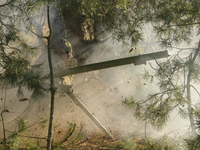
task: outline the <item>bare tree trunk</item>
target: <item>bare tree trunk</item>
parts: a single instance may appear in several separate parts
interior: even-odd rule
[[[195,129],[194,118],[192,112],[191,108],[192,110],[191,103],[191,90],[190,85],[191,77],[191,73],[190,69],[191,71],[190,67],[189,70],[187,78],[187,99],[188,109],[190,124],[191,130],[194,134],[195,133]]]
[[[6,110],[4,109],[1,114],[1,120],[3,127],[3,132],[4,144],[6,150],[7,148],[7,143],[6,139],[5,126],[3,115],[3,112]]]
[[[189,67],[189,69],[187,77],[187,88],[186,86],[187,90],[187,99],[188,109],[190,124],[191,130],[194,134],[196,132],[195,130],[194,117],[192,113],[192,109],[191,96],[191,89],[190,84],[192,72],[193,69],[192,68],[194,64],[194,62],[196,58],[199,53],[200,49],[200,40],[198,46],[198,47],[195,52],[194,56],[191,60]]]
[[[0,115],[1,115],[1,121],[3,130],[3,134],[4,144],[5,149],[7,149],[7,145],[6,132],[4,118],[3,114],[6,110],[6,100],[7,88],[7,84],[5,90],[5,95],[3,95],[3,87],[2,90],[2,97],[4,105],[3,103],[3,109]]]
[[[51,98],[50,115],[49,126],[48,131],[47,146],[47,150],[51,150],[51,146],[52,130],[53,122],[54,112],[54,108],[55,94],[56,88],[54,86],[54,82],[53,67],[52,63],[51,48],[51,39],[52,31],[50,19],[50,3],[48,0],[47,11],[47,15],[49,31],[49,35],[47,39],[48,41],[48,59],[50,71],[50,84]]]

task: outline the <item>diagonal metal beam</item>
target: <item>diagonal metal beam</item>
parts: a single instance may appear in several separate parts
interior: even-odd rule
[[[109,131],[102,125],[104,124],[101,124],[99,120],[92,114],[88,108],[86,108],[86,107],[73,93],[69,92],[67,93],[70,98],[79,106],[90,119],[95,123],[97,127],[101,129],[105,134],[112,138],[112,140],[116,140],[115,139],[111,133],[109,133]]]
[[[61,69],[57,69],[53,72],[55,72],[55,77],[61,77],[69,75],[82,73],[92,71],[103,69],[120,66],[134,63],[135,65],[144,64],[146,63],[146,61],[158,59],[167,57],[169,56],[167,51],[161,51],[159,52],[152,53],[141,55],[124,58],[118,59],[102,62],[91,64],[81,66],[72,68]]]

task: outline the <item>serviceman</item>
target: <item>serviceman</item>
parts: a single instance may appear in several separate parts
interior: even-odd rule
[[[71,44],[66,40],[68,39],[64,38],[63,41],[65,44],[65,45],[62,50],[63,52],[63,56],[61,57],[66,58],[69,60],[72,58],[73,58],[72,51],[73,53],[72,48]]]
[[[69,41],[68,43],[66,31],[63,31],[66,33],[62,36],[64,37],[59,38],[58,36],[59,39],[53,44],[53,48],[56,55],[57,54],[61,59],[66,60],[71,60],[69,59],[73,58],[72,51],[73,53],[72,49],[72,45],[70,43]]]

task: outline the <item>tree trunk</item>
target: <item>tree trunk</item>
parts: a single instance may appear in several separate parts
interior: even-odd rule
[[[195,52],[194,56],[191,61],[189,67],[189,69],[187,77],[187,88],[186,86],[187,90],[187,99],[188,109],[190,124],[191,130],[194,134],[196,132],[195,129],[194,117],[192,113],[192,108],[191,95],[191,91],[190,84],[192,72],[192,68],[194,64],[194,62],[196,58],[199,53],[200,49],[200,40],[198,46],[198,47]]]
[[[5,129],[5,125],[3,115],[4,110],[5,112],[5,107],[1,114],[1,120],[3,128],[3,132],[4,144],[6,150],[7,148],[6,134],[5,131],[6,131]]]
[[[190,86],[191,76],[191,70],[189,67],[189,70],[187,78],[187,99],[188,109],[190,124],[191,130],[194,134],[195,132],[195,128],[194,119],[191,108],[192,108],[191,105],[191,90]]]
[[[47,15],[48,23],[49,31],[49,35],[47,39],[48,41],[48,59],[50,71],[50,87],[51,97],[50,114],[49,126],[48,131],[47,146],[47,150],[51,150],[51,145],[52,129],[53,124],[54,110],[54,106],[55,94],[56,88],[54,86],[54,82],[53,67],[52,63],[51,48],[51,40],[52,30],[50,20],[50,2],[48,2],[47,9]]]
[[[4,105],[3,103],[3,109],[1,113],[1,120],[3,131],[3,137],[5,150],[7,149],[7,145],[6,132],[4,118],[3,113],[5,112],[6,108],[6,98],[7,90],[7,86],[6,84],[5,91],[5,96],[3,96],[3,88],[2,91],[2,96]]]

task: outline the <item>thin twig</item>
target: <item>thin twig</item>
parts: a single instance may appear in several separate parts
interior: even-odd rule
[[[27,27],[26,26],[27,29],[37,36],[41,38],[49,39],[48,38],[47,36],[41,36],[31,30]]]
[[[30,128],[40,121],[41,119],[42,118],[38,119],[37,121],[23,129],[24,130],[13,131],[5,130],[6,132],[19,133]]]
[[[73,127],[72,131],[70,133],[64,140],[59,143],[62,144],[67,141],[70,136],[72,135],[75,130],[76,124],[74,124]],[[70,129],[69,128],[69,130],[70,130]]]
[[[20,116],[26,112],[30,106],[26,106],[28,107],[19,115],[14,119],[11,121],[4,124],[9,124],[13,122]]]
[[[43,137],[37,137],[39,136],[36,137],[30,136],[18,135],[19,136],[24,137],[37,139],[41,139],[46,140],[47,138],[47,136],[42,138]]]
[[[198,90],[192,85],[190,83],[190,85],[198,94],[200,97],[200,94]]]
[[[99,62],[99,61],[107,48],[108,47],[106,47],[101,54],[97,60],[96,63]]]

